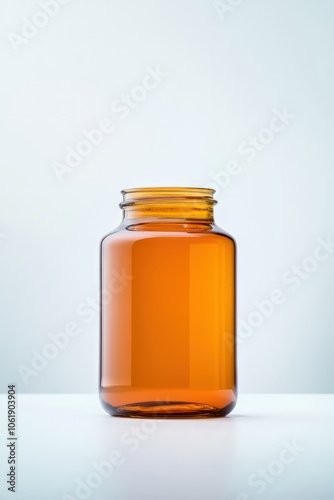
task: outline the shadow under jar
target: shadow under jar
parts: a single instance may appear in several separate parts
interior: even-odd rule
[[[120,205],[123,211],[123,222],[101,241],[101,308],[100,399],[104,409],[113,416],[156,418],[205,417],[225,416],[234,408],[236,401],[235,299],[235,263],[236,247],[233,239],[214,223],[213,208],[216,202],[213,198],[214,190],[203,188],[165,188],[131,188],[123,191],[123,201]]]

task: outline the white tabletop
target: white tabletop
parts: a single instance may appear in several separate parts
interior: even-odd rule
[[[7,470],[6,401],[1,395],[1,460],[0,497],[21,500],[77,499],[124,500],[246,500],[254,499],[277,500],[334,500],[334,395],[241,395],[233,413],[229,417],[199,420],[150,420],[109,417],[102,409],[96,395],[17,395],[17,490],[15,495],[7,490],[6,477]],[[79,483],[82,487],[74,492]]]

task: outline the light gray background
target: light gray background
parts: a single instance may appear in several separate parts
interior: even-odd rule
[[[98,355],[98,312],[88,324],[78,313],[78,307],[98,294],[98,250],[101,237],[118,224],[121,218],[119,190],[127,187],[169,185],[212,186],[231,160],[238,160],[241,171],[224,188],[217,186],[216,222],[235,236],[238,244],[238,315],[246,320],[255,309],[254,302],[268,298],[274,289],[281,289],[286,300],[239,345],[239,387],[241,392],[332,392],[334,388],[333,367],[333,313],[334,253],[303,280],[295,292],[281,277],[313,253],[319,238],[334,237],[333,156],[334,73],[333,68],[334,35],[333,28],[334,3],[330,1],[250,0],[224,2],[231,7],[219,16],[212,0],[72,1],[59,7],[59,11],[15,52],[7,34],[21,34],[24,16],[30,20],[42,9],[36,1],[22,1],[1,3],[1,191],[0,244],[2,341],[0,373],[4,391],[8,382],[16,382],[20,392],[95,392],[97,387]],[[93,129],[106,117],[112,119],[116,128],[60,183],[54,172],[54,161],[63,162],[67,146],[74,147],[83,139],[82,129]],[[24,384],[18,372],[18,365],[31,366],[33,348],[40,352],[50,341],[48,334],[63,331],[67,322],[76,322],[81,330],[55,358]],[[169,75],[124,120],[110,110],[111,103],[141,83],[149,67],[159,67]],[[239,144],[267,127],[276,110],[285,109],[295,117],[250,163],[238,150]]]

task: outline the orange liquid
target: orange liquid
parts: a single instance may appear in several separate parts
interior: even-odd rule
[[[106,237],[102,243],[102,299],[103,305],[101,321],[101,401],[106,410],[113,415],[128,416],[180,417],[195,416],[200,417],[226,415],[234,407],[236,399],[235,342],[235,244],[231,238],[211,229],[211,224],[199,223],[180,224],[174,223],[146,223],[134,225]]]

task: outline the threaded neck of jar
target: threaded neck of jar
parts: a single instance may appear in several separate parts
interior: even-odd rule
[[[123,200],[119,205],[123,212],[126,219],[142,218],[176,219],[213,221],[213,207],[217,203],[213,196],[215,192],[214,189],[193,187],[152,187],[150,188],[135,188],[122,190]]]

